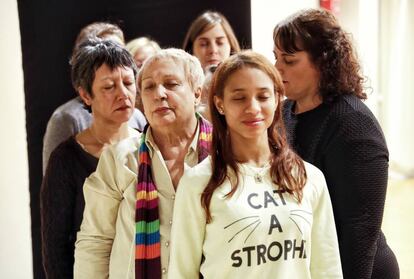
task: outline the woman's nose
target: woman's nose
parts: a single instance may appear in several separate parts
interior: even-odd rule
[[[219,48],[216,43],[211,43],[210,46],[210,52],[213,53],[217,53]]]
[[[274,65],[277,70],[278,70],[281,75],[283,71],[283,68],[281,64],[281,63],[276,60]]]
[[[164,86],[160,85],[158,86],[157,86],[155,90],[155,94],[156,98],[163,99],[167,98],[166,97],[166,90]]]
[[[246,111],[247,113],[251,113],[255,114],[260,111],[260,105],[258,101],[256,99],[252,99],[248,104],[247,109],[246,107]]]

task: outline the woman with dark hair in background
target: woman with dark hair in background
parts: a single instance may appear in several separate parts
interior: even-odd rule
[[[190,26],[185,37],[183,45],[183,49],[189,53],[192,54],[198,58],[205,72],[209,65],[217,65],[232,54],[239,52],[240,48],[238,41],[232,28],[226,18],[221,13],[210,11],[206,11],[195,19]]]
[[[72,70],[72,82],[86,106],[92,110],[92,123],[88,128],[64,141],[52,152],[41,187],[41,206],[43,250],[43,262],[47,278],[73,278],[74,250],[74,244],[83,216],[84,205],[83,184],[85,180],[96,168],[100,155],[105,147],[118,141],[140,134],[135,130],[128,127],[128,121],[133,114],[136,92],[135,80],[137,72],[134,60],[128,51],[112,41],[96,39],[84,42],[76,49],[71,60]]]
[[[339,243],[344,278],[349,279],[388,278],[399,278],[399,268],[394,254],[387,244],[381,229],[388,178],[388,149],[380,126],[374,116],[362,101],[367,98],[363,85],[364,80],[360,72],[360,66],[349,36],[340,26],[334,16],[328,11],[311,9],[299,12],[278,23],[274,30],[274,52],[276,60],[276,67],[282,76],[287,98],[283,110],[285,124],[293,148],[304,160],[313,164],[322,170],[325,176],[332,201]]]
[[[171,261],[169,278],[191,279],[198,278],[199,272],[207,279],[234,278],[342,278],[338,246],[331,204],[323,174],[315,167],[302,161],[289,147],[285,137],[281,111],[281,103],[283,96],[283,86],[281,78],[272,64],[265,57],[250,51],[245,51],[234,55],[224,61],[214,73],[210,91],[210,110],[213,126],[212,154],[210,158],[187,172],[180,181],[175,203],[172,233]]]

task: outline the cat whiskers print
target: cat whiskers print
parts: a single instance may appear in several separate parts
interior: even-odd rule
[[[302,235],[303,237],[303,233],[299,226],[297,221],[294,220],[294,218],[298,218],[302,219],[307,223],[308,223],[311,228],[311,222],[302,215],[299,214],[301,213],[305,215],[312,216],[312,213],[307,211],[298,209],[293,209],[295,210],[290,210],[290,214],[289,219],[295,224],[299,231]]]
[[[232,237],[228,240],[228,244],[229,243],[240,233],[247,229],[251,228],[251,229],[244,242],[245,243],[254,231],[259,225],[261,223],[260,219],[258,215],[254,215],[256,216],[250,216],[244,217],[235,221],[228,225],[223,228],[226,229],[244,220],[247,220],[247,222],[243,222],[242,224],[247,224]],[[251,227],[254,225],[254,227],[252,228]]]

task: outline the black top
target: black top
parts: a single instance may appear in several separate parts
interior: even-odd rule
[[[354,96],[341,96],[332,104],[322,104],[313,110],[294,115],[295,101],[286,100],[283,105],[283,115],[290,144],[297,153],[306,161],[316,166],[324,173],[327,183],[332,202],[337,231],[344,278],[349,279],[380,278],[399,278],[398,265],[394,255],[387,245],[381,229],[388,177],[388,151],[382,131],[374,116],[361,100]]]
[[[43,245],[42,249],[43,255],[43,264],[48,278],[73,278],[74,250],[74,245],[76,238],[76,233],[80,230],[80,226],[82,221],[84,206],[83,185],[85,180],[90,174],[96,170],[98,159],[82,149],[73,136],[68,139],[61,143],[51,154],[41,188],[41,203],[42,233]]]

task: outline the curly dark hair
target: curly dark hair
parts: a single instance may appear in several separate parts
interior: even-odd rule
[[[276,46],[280,49],[288,53],[294,53],[298,51],[306,51],[309,55],[311,60],[318,69],[320,73],[319,92],[324,103],[331,103],[337,96],[344,95],[354,95],[361,99],[367,99],[363,84],[365,80],[361,73],[361,68],[356,53],[352,44],[351,35],[342,29],[334,15],[328,11],[320,9],[308,9],[296,13],[276,25],[273,34],[273,39]]]

